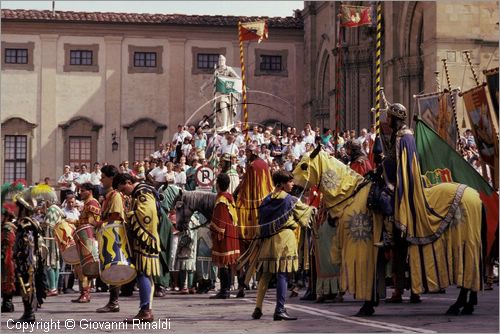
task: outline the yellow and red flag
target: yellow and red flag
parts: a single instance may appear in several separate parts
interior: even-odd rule
[[[263,40],[268,39],[268,26],[266,21],[257,21],[253,22],[241,23],[240,27],[241,37],[241,41],[250,40],[258,40],[258,44]]]
[[[341,26],[350,27],[356,27],[364,25],[372,25],[372,8],[368,6],[360,6],[342,5],[341,8],[340,22]]]

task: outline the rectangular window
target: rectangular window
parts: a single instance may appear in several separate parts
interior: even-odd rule
[[[21,136],[5,135],[5,146],[4,150],[5,154],[4,173],[4,182],[12,182],[17,179],[21,178],[26,179],[27,167],[27,136]]]
[[[71,50],[70,53],[70,65],[83,65],[90,66],[94,64],[92,64],[93,52],[90,50]]]
[[[214,68],[218,63],[219,54],[198,53],[197,56],[197,68],[200,69],[214,69]]]
[[[28,49],[20,49],[6,48],[5,51],[5,63],[8,64],[28,64]]]
[[[88,166],[92,166],[91,157],[91,137],[69,136],[69,164],[72,168],[76,165],[80,166],[81,164],[85,164]]]
[[[134,67],[156,67],[156,59],[157,55],[156,52],[134,52]]]
[[[282,56],[278,55],[261,55],[260,68],[261,71],[272,71],[277,72],[282,71]]]
[[[143,137],[135,137],[134,140],[134,161],[142,161],[150,156],[155,150],[155,138]]]

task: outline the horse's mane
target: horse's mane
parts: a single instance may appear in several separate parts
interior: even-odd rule
[[[209,192],[202,191],[198,191],[182,191],[182,200],[190,209],[194,211],[198,211],[204,215],[208,220],[211,217],[215,204],[217,194]]]

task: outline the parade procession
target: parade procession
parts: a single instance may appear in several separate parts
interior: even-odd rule
[[[245,332],[420,332],[499,333],[499,96],[499,1],[463,2],[419,1],[209,1],[2,1],[1,16],[2,63],[1,76],[1,330],[5,332]]]

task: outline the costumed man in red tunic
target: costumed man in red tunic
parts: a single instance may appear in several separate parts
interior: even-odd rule
[[[230,297],[231,274],[231,265],[235,264],[240,254],[240,249],[237,226],[238,219],[233,197],[228,191],[230,183],[230,178],[226,173],[222,173],[217,176],[216,183],[216,188],[218,193],[211,221],[209,227],[211,231],[213,244],[212,251],[212,262],[218,266],[221,284],[221,288],[218,294],[210,297],[212,299],[226,299]]]
[[[242,253],[246,250],[251,241],[256,237],[258,230],[258,208],[266,196],[272,192],[274,187],[272,180],[269,166],[265,161],[258,157],[257,147],[252,144],[247,146],[246,150],[247,162],[248,167],[243,179],[234,193],[236,198],[236,206],[238,214],[238,223],[241,229],[241,236],[240,249]],[[244,281],[245,274],[243,270],[239,273],[238,284],[239,291],[236,297],[240,298],[244,297],[244,290],[245,286]]]
[[[100,221],[101,207],[99,203],[93,196],[94,186],[90,183],[85,183],[80,186],[80,196],[84,201],[84,206],[78,221],[78,226],[89,224],[95,227],[98,221]],[[80,291],[80,295],[78,298],[71,300],[71,302],[78,303],[86,303],[90,302],[90,286],[89,277],[85,276],[82,272],[80,264],[80,268],[74,271],[78,274]]]
[[[365,176],[369,171],[373,170],[372,164],[365,153],[362,149],[360,142],[356,140],[352,140],[347,143],[346,147],[346,151],[350,158],[350,168],[357,172],[359,175]]]

